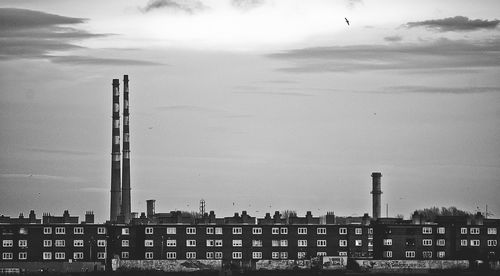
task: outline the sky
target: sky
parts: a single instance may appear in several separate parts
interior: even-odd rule
[[[251,216],[263,217],[267,212],[294,210],[302,217],[309,209],[316,217],[332,211],[341,216],[371,214],[371,172],[382,172],[382,214],[392,216],[402,214],[407,218],[414,210],[436,206],[454,206],[470,212],[485,211],[487,205],[492,217],[500,217],[500,18],[500,2],[496,0],[404,0],[112,0],[108,1],[26,0],[2,0],[0,4],[0,214],[14,216],[34,210],[40,217],[44,212],[60,216],[65,209],[82,218],[86,210],[93,210],[99,222],[109,219],[111,148],[111,81],[128,73],[130,80],[131,178],[133,212],[146,212],[146,199],[155,199],[158,212],[177,210],[198,211],[200,198],[220,217],[247,210]]]

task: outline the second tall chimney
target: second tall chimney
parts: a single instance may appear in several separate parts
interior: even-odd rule
[[[371,195],[372,193],[373,213],[373,219],[376,220],[381,217],[381,193],[382,195],[381,186],[381,180],[382,174],[379,172],[374,172],[371,174],[372,178],[372,190]]]
[[[122,208],[121,210],[124,217],[124,222],[128,224],[131,219],[131,197],[130,174],[130,142],[129,119],[129,84],[128,75],[124,75],[124,79],[123,80],[124,84],[123,115],[123,153],[122,184]]]
[[[116,222],[117,218],[120,213],[121,197],[121,177],[120,154],[120,119],[119,96],[119,79],[113,79],[112,86],[112,132],[112,147],[111,176],[111,186],[110,219],[111,222]]]

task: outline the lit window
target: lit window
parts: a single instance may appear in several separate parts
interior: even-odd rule
[[[252,240],[252,246],[255,247],[262,247],[262,240]]]
[[[437,231],[439,235],[440,234],[445,234],[445,227],[438,227]]]
[[[343,251],[339,251],[338,254],[340,256],[344,257],[348,255],[347,252]]]
[[[307,234],[307,228],[303,227],[305,228],[298,228],[298,234]]]
[[[479,234],[480,233],[480,229],[478,228],[470,228],[470,234]]]
[[[373,228],[368,228],[368,234],[371,234],[369,235],[373,234]]]
[[[153,227],[146,227],[145,230],[145,234],[153,234]]]
[[[471,240],[470,242],[470,246],[480,246],[480,240]]]
[[[223,241],[221,240],[215,240],[215,247],[222,247],[223,243]]]
[[[43,242],[43,246],[46,247],[52,247],[52,240],[44,240]]]
[[[423,251],[422,254],[423,258],[426,259],[431,259],[432,257],[432,251]]]
[[[283,247],[287,247],[288,245],[288,240],[280,240],[280,246]]]
[[[73,255],[73,259],[78,260],[83,259],[84,257],[84,256],[83,252],[74,252]]]
[[[42,257],[43,255],[43,260],[51,260],[52,258],[52,253],[50,252],[43,252]]]
[[[18,259],[21,260],[26,260],[27,258],[27,252],[19,252],[18,255]]]
[[[65,227],[56,227],[55,229],[55,233],[58,234],[65,234]]]
[[[97,252],[97,259],[106,259],[106,252]]]
[[[166,246],[169,247],[176,247],[176,240],[167,239],[169,240],[166,241]]]
[[[75,227],[74,230],[74,234],[84,234],[84,228],[82,227]]]
[[[423,239],[422,242],[423,246],[432,246],[432,240],[430,239]]]
[[[383,254],[384,258],[392,258],[392,251],[384,251]]]
[[[497,240],[488,240],[487,243],[489,247],[497,246]]]
[[[283,259],[288,259],[288,252],[280,252],[280,258]]]
[[[186,252],[186,259],[196,259],[196,252]]]
[[[129,259],[129,252],[121,252],[121,258],[124,259]]]
[[[445,246],[445,239],[438,239],[436,243],[438,247],[439,246]]]
[[[154,245],[154,241],[152,240],[144,240],[144,246],[147,247],[153,247]]]
[[[106,234],[106,228],[104,227],[98,227],[97,230],[97,234]]]
[[[122,247],[129,247],[129,240],[122,240],[122,244],[121,242]]]
[[[423,227],[422,229],[422,233],[425,234],[432,234],[432,227]]]
[[[306,252],[298,252],[297,254],[297,258],[300,259],[304,259],[306,255]]]
[[[2,253],[2,259],[5,260],[12,260],[13,258],[13,253],[9,252],[6,252]]]
[[[4,248],[5,247],[13,247],[13,240],[3,240],[2,244]]]
[[[339,246],[342,247],[347,247],[347,240],[339,240]]]
[[[358,235],[362,235],[362,228],[355,228],[355,234]]]
[[[153,252],[145,252],[145,259],[153,259]]]
[[[279,240],[272,240],[272,247],[278,247],[280,243]]]
[[[362,240],[355,240],[355,246],[362,246]]]
[[[214,252],[206,252],[206,259],[213,259],[214,257]]]
[[[405,254],[406,258],[415,258],[415,251],[406,251]]]
[[[262,228],[258,227],[254,227],[253,229],[252,227],[252,233],[255,234],[262,234]]]
[[[280,252],[272,252],[272,259],[279,259],[279,255],[280,257],[279,253]]]
[[[55,240],[55,247],[65,247],[65,240]]]
[[[192,227],[187,227],[186,230],[186,234],[196,234],[196,228]]]
[[[98,240],[97,242],[97,246],[100,247],[106,247],[106,240]]]
[[[327,256],[327,252],[317,252],[316,256],[319,257]]]
[[[317,247],[326,247],[327,245],[327,241],[325,240],[317,240]]]
[[[235,259],[242,259],[242,252],[233,252],[232,254],[232,258]]]
[[[215,243],[214,244],[214,240],[206,240],[206,246],[209,247],[213,247]]]
[[[280,230],[280,233],[283,234],[288,234],[288,228],[284,227],[283,226]]]
[[[19,240],[18,242],[18,246],[21,247],[27,247],[27,240]]]
[[[240,227],[233,227],[232,230],[232,234],[242,234],[242,228]]]
[[[326,234],[326,228],[317,228],[317,234]]]
[[[437,257],[440,258],[444,258],[445,256],[445,251],[438,251],[437,253]]]
[[[497,233],[497,228],[488,228],[487,231],[488,234],[491,235],[496,235]]]
[[[307,247],[307,240],[298,240],[298,247]]]
[[[62,260],[60,259],[65,259],[65,253],[63,252],[56,252],[55,255],[55,259]]]
[[[222,259],[223,255],[223,253],[221,252],[215,252],[215,259]]]
[[[43,229],[43,233],[46,234],[52,234],[52,228],[50,227],[44,227]]]
[[[129,235],[130,231],[129,233],[129,228],[122,228],[122,235]]]
[[[207,227],[206,230],[206,234],[211,235],[209,234],[214,234],[214,228],[212,227]]]
[[[169,259],[176,259],[176,252],[166,252],[166,258]]]
[[[347,228],[339,228],[339,234],[343,235],[347,234]]]
[[[215,234],[218,235],[219,235],[223,234],[223,230],[222,227],[216,227],[215,230]]]
[[[174,227],[168,227],[167,230],[167,234],[172,235],[176,234],[176,228]]]
[[[466,239],[462,239],[460,245],[463,246],[467,246],[468,242]]]
[[[279,228],[272,228],[272,234],[279,234]]]
[[[74,240],[73,246],[76,247],[83,247],[84,243],[83,240]]]
[[[252,252],[252,258],[255,259],[262,259],[262,252]]]
[[[232,246],[235,247],[241,247],[242,245],[242,240],[233,240],[232,242]]]
[[[461,228],[461,234],[467,234],[467,228],[463,228],[465,227]]]
[[[383,245],[390,246],[392,245],[392,239],[384,239],[383,241]]]
[[[186,246],[189,247],[195,247],[196,245],[196,240],[186,240]]]

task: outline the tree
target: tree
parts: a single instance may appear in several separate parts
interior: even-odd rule
[[[421,216],[423,221],[434,221],[437,216],[472,216],[474,215],[470,212],[462,210],[459,209],[454,206],[450,206],[452,207],[440,207],[442,208],[434,207],[421,209],[414,211],[416,212]],[[411,213],[410,217],[414,215],[412,214]]]

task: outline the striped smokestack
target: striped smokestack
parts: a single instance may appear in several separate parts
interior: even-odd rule
[[[120,154],[120,119],[119,96],[119,79],[113,79],[112,86],[113,87],[112,92],[113,103],[112,104],[112,147],[111,174],[111,195],[110,218],[110,222],[116,222],[117,218],[120,213],[121,195],[121,177]]]
[[[129,94],[128,75],[124,75],[124,90],[123,113],[123,159],[122,182],[122,213],[124,217],[124,222],[129,224],[131,217],[131,198],[130,175],[130,146],[129,117]]]
[[[381,186],[381,180],[382,174],[379,172],[374,172],[371,174],[372,178],[372,190],[371,195],[372,193],[373,214],[373,219],[376,220],[381,217],[381,193],[382,195]]]

